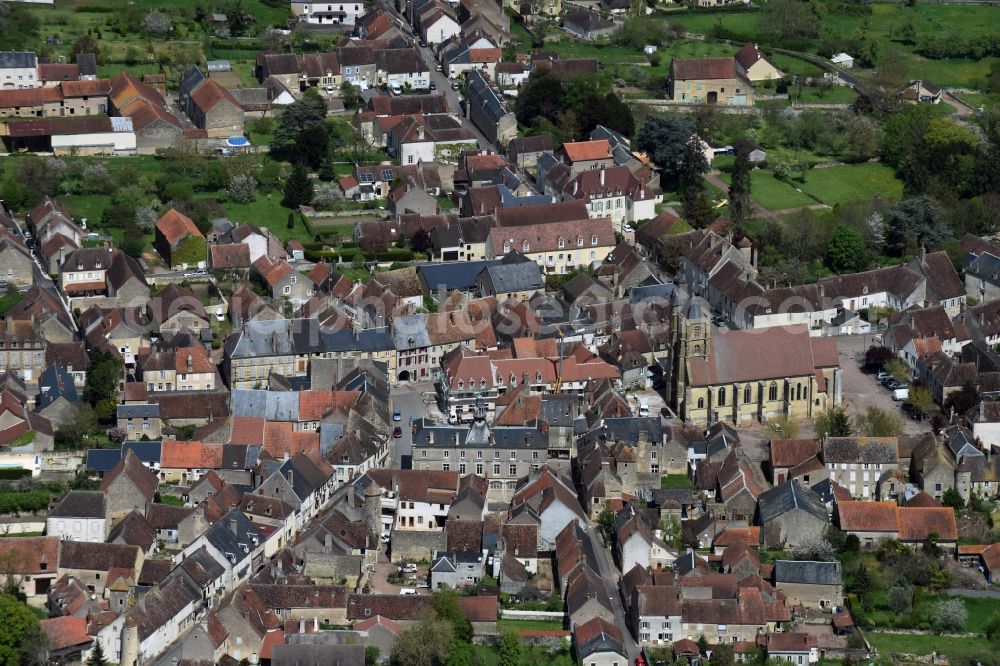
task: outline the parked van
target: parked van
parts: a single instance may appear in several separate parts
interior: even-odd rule
[[[892,400],[896,401],[904,400],[908,399],[909,394],[909,390],[908,386],[903,387],[891,389]]]
[[[402,595],[416,595],[418,594],[415,588],[401,588],[399,594]]]
[[[638,411],[638,415],[641,417],[645,417],[649,416],[650,410],[648,403],[640,403]]]

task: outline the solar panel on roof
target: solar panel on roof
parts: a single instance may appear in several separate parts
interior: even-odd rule
[[[370,183],[374,182],[374,176],[369,172],[363,172],[359,174],[359,182],[366,183]]]
[[[383,169],[383,178],[385,181],[389,181],[393,180],[394,174],[392,169]]]

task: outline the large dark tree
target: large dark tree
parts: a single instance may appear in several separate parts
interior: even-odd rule
[[[716,216],[714,209],[703,189],[691,187],[684,192],[683,199],[682,215],[687,222],[694,228],[705,228],[713,222]]]
[[[704,188],[702,177],[710,168],[701,142],[696,135],[692,135],[685,145],[678,181],[679,188],[685,193],[693,188],[700,190]]]
[[[324,101],[314,89],[310,88],[300,99],[287,106],[279,118],[275,128],[270,148],[270,153],[273,158],[280,160],[296,160],[296,152],[300,135],[305,131],[316,126],[322,127],[326,114],[326,109]]]
[[[917,196],[905,199],[899,202],[889,210],[885,217],[887,233],[886,250],[895,256],[900,256],[917,252],[921,246],[936,248],[948,240],[951,234],[946,222],[944,211],[936,201],[927,196]]]
[[[749,142],[741,141],[734,146],[735,156],[729,191],[729,202],[730,218],[738,229],[743,230],[752,217],[753,213],[751,194],[751,175],[752,165],[748,156],[754,147]]]
[[[534,126],[539,117],[547,119],[552,122],[556,122],[563,103],[564,89],[561,80],[553,74],[549,68],[536,68],[525,84],[520,89],[515,107],[516,116],[520,122],[527,126]]]
[[[641,127],[636,138],[636,147],[649,155],[660,169],[663,190],[673,190],[678,184],[687,143],[694,133],[694,124],[691,118],[679,116],[650,116]]]
[[[627,137],[631,137],[635,131],[634,119],[630,109],[612,90],[602,97],[596,97],[578,109],[579,130],[582,135],[587,136],[597,125],[601,125]]]
[[[307,204],[311,202],[313,197],[313,186],[309,178],[306,166],[302,163],[296,163],[293,167],[292,171],[285,184],[283,192],[284,195],[282,205],[291,208],[297,208],[301,205]]]

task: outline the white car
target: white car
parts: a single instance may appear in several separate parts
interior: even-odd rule
[[[402,90],[400,86],[394,84],[394,85],[390,86],[390,91],[392,95],[398,96],[402,94]]]

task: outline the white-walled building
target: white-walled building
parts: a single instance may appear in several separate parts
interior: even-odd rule
[[[106,495],[100,491],[71,490],[49,513],[46,522],[46,534],[65,540],[94,543],[102,543],[106,541],[110,528]]]

